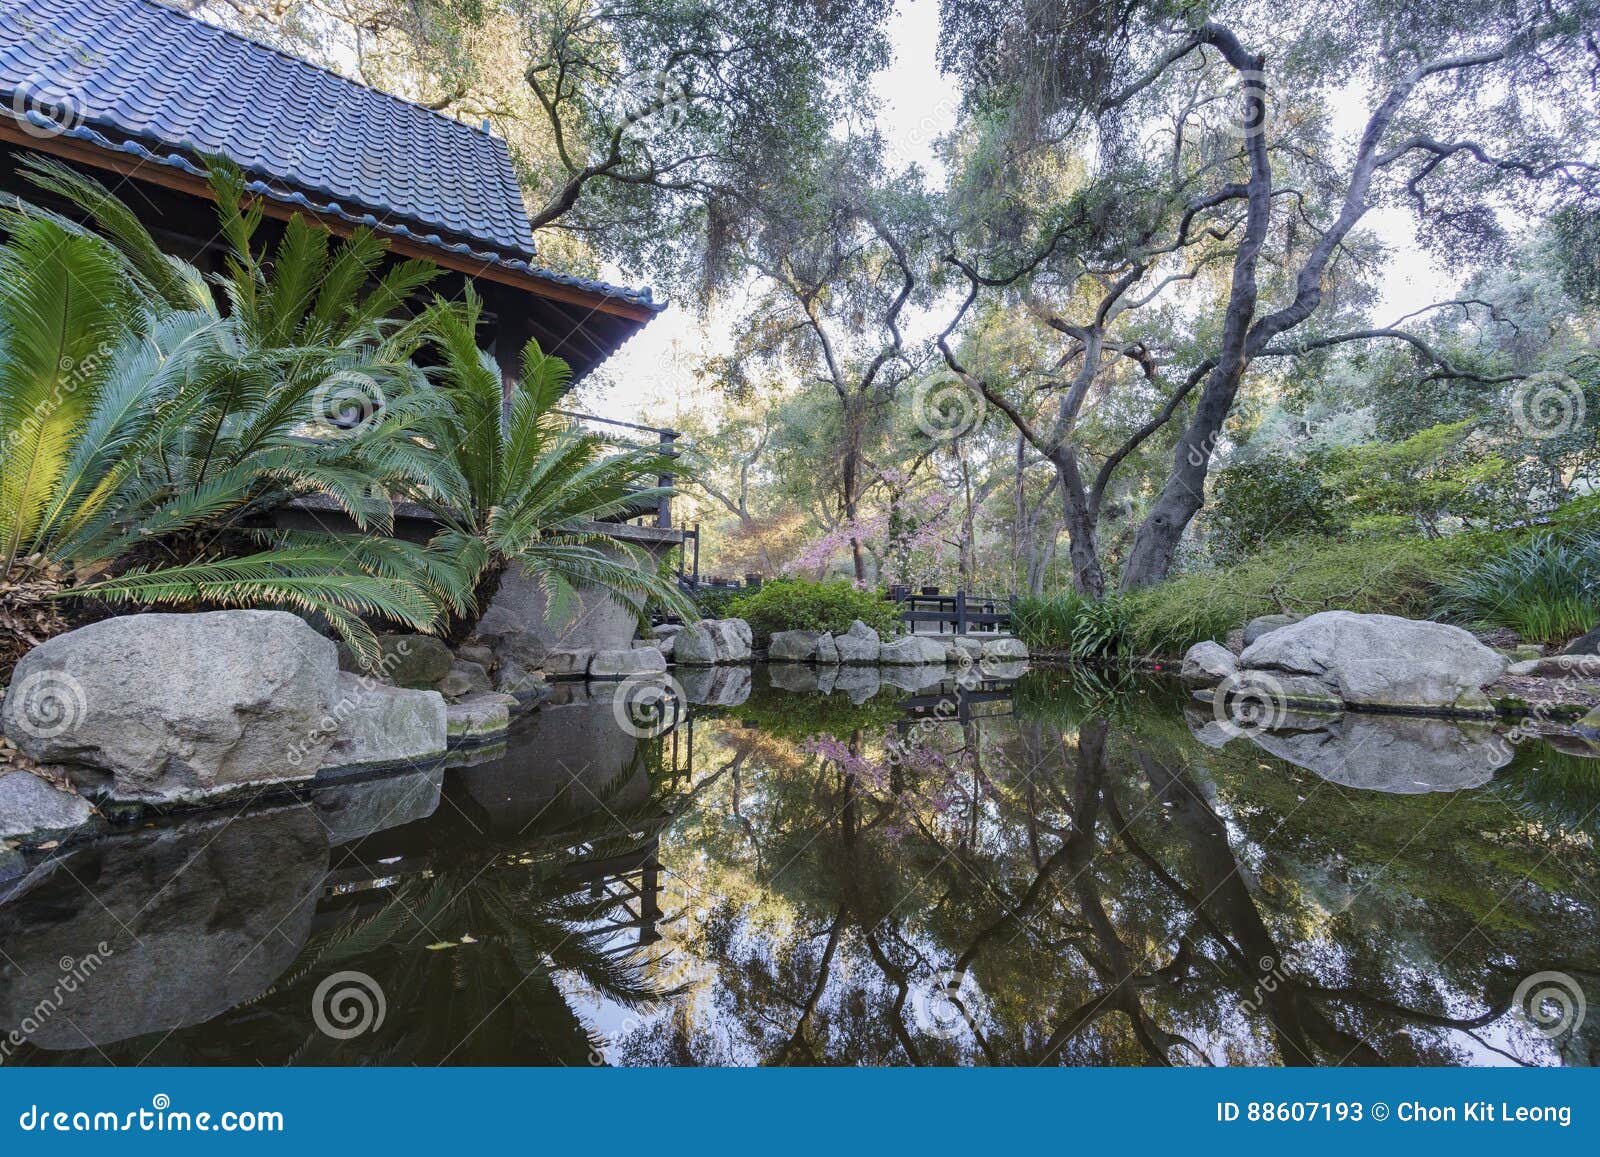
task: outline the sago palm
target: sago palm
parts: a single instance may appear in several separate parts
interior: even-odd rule
[[[416,412],[440,403],[410,359],[419,331],[393,315],[428,273],[417,262],[397,266],[368,289],[384,247],[364,233],[334,248],[312,225],[291,221],[269,265],[254,251],[259,212],[243,209],[239,174],[222,168],[213,182],[231,252],[221,286],[231,308],[223,315],[198,269],[162,253],[132,213],[97,183],[50,163],[33,164],[34,181],[85,211],[94,229],[23,203],[2,210],[7,240],[0,253],[0,582],[50,567],[71,567],[74,595],[155,605],[284,606],[324,618],[363,653],[372,646],[363,615],[429,630],[444,609],[468,606],[452,570],[405,544],[355,535],[251,543],[253,517],[298,492],[325,494],[374,531],[387,530],[387,505],[369,502],[387,486],[432,473],[409,429]],[[219,539],[235,554],[246,543],[247,557],[222,557]]]
[[[411,496],[431,509],[445,526],[430,544],[438,554],[454,559],[471,575],[480,605],[509,565],[517,564],[542,586],[553,619],[572,612],[580,588],[605,590],[633,609],[643,623],[645,601],[653,599],[691,619],[699,617],[671,580],[660,575],[650,553],[608,535],[603,525],[653,507],[671,490],[657,485],[658,477],[674,470],[674,460],[655,449],[623,445],[582,429],[557,410],[571,378],[570,367],[531,339],[523,350],[521,383],[507,400],[499,367],[475,342],[481,304],[469,288],[464,304],[436,301],[425,320],[440,363],[429,372],[448,408],[425,419],[434,423],[424,436],[440,455],[431,485],[412,487]]]

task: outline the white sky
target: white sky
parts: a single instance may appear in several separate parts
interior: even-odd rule
[[[670,424],[685,410],[699,408],[689,369],[703,356],[727,347],[729,318],[713,316],[703,327],[689,312],[673,304],[578,388],[580,404],[592,413],[655,425]],[[917,162],[936,183],[943,174],[933,155],[932,142],[955,126],[960,91],[952,80],[941,75],[937,67],[938,7],[936,0],[900,0],[888,24],[894,61],[874,79],[874,87],[881,104],[877,120],[895,169]],[[1391,262],[1372,316],[1383,323],[1452,294],[1453,280],[1416,244],[1410,216],[1398,208],[1371,211],[1362,223],[1391,249]],[[1367,114],[1363,91],[1353,89],[1339,97],[1333,111],[1336,130],[1353,138]],[[606,272],[612,279],[627,279],[615,269]]]

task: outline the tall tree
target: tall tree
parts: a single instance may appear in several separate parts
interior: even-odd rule
[[[1145,274],[1163,275],[1156,260],[1211,217],[1226,220],[1227,277],[1217,289],[1216,329],[1179,390],[1193,396],[1167,472],[1122,566],[1122,587],[1141,588],[1167,575],[1182,536],[1203,503],[1206,477],[1243,380],[1257,359],[1355,342],[1414,339],[1394,326],[1330,327],[1330,286],[1361,257],[1359,225],[1381,204],[1405,204],[1415,210],[1422,236],[1458,261],[1493,251],[1505,241],[1498,209],[1590,201],[1600,195],[1593,145],[1600,123],[1592,92],[1599,63],[1593,0],[1546,3],[1352,3],[1288,17],[1244,4],[1138,3],[1119,8],[1038,1],[1013,9],[967,0],[944,0],[945,63],[968,79],[975,115],[997,128],[1013,157],[1062,150],[1086,160],[1088,195],[1034,232],[1011,229],[1013,241],[1088,245],[1087,266],[1118,270],[1150,258]],[[1325,109],[1334,100],[1364,104],[1361,127],[1345,142]],[[1016,259],[1008,272],[966,270],[974,286],[1015,281]],[[1085,354],[1099,337],[1079,324]]]

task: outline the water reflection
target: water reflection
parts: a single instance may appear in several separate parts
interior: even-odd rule
[[[1583,745],[1513,747],[1481,727],[1354,715],[1243,738],[1217,734],[1167,686],[1040,671],[960,690],[928,671],[894,674],[777,669],[694,671],[689,720],[643,739],[621,726],[612,688],[565,688],[486,762],[435,773],[322,787],[305,800],[122,834],[36,865],[0,890],[0,1029],[22,1021],[51,993],[63,965],[105,940],[111,951],[92,977],[36,1024],[6,1063],[905,1064],[1591,1064],[1600,1041],[1589,1019],[1546,1037],[1524,1016],[1527,977],[1553,971],[1600,999],[1600,912],[1593,850],[1600,767]],[[387,1005],[382,1026],[344,1040],[319,1030],[313,1010],[319,984],[342,971],[370,976]]]

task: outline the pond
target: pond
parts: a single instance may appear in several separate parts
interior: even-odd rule
[[[1295,720],[1271,734],[1237,734],[1170,683],[1132,675],[1044,668],[960,685],[869,671],[754,668],[685,674],[685,705],[638,695],[639,685],[563,687],[497,750],[475,752],[451,766],[344,783],[134,828],[12,867],[0,886],[0,1032],[0,1064],[1099,1065],[1289,1064],[1560,1065],[1600,1060],[1600,1032],[1586,1007],[1600,985],[1600,883],[1593,843],[1600,812],[1600,764],[1583,744],[1554,745],[1450,722],[1356,716]]]

